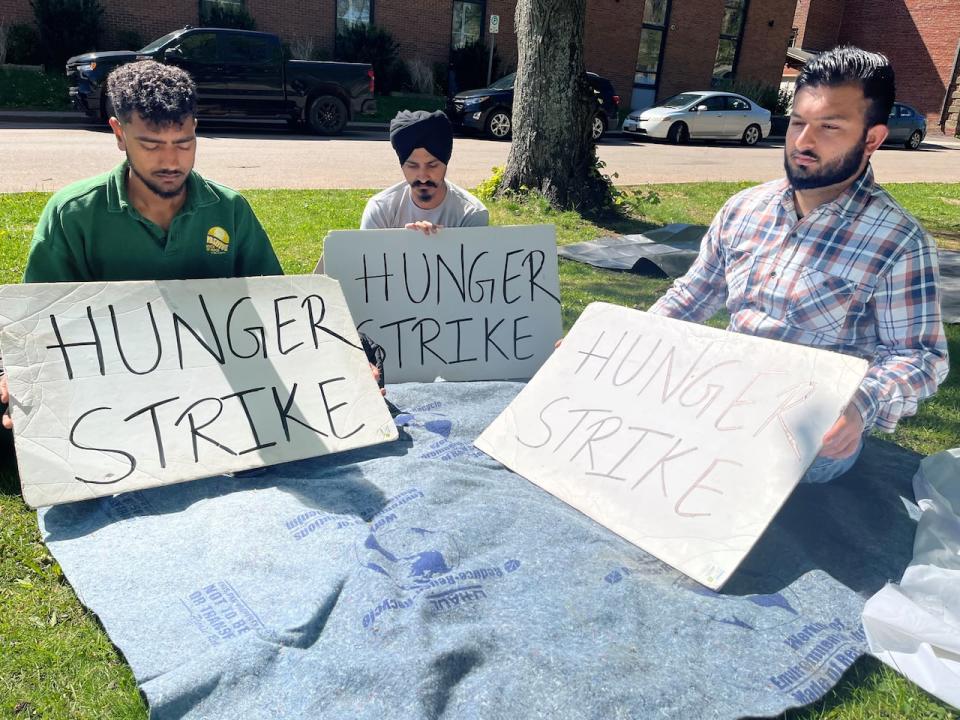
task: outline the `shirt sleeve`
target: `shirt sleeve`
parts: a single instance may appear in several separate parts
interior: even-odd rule
[[[472,208],[465,216],[461,226],[464,227],[481,227],[489,225],[489,211],[485,208]]]
[[[724,251],[722,244],[722,230],[727,212],[727,205],[715,217],[703,238],[698,256],[688,271],[674,282],[664,295],[649,308],[649,312],[674,318],[694,322],[702,322],[708,320],[723,305],[727,297]]]
[[[24,273],[23,282],[28,283],[57,282],[80,282],[92,280],[82,256],[82,238],[72,237],[65,228],[61,210],[51,198],[45,207],[36,226]]]
[[[878,343],[873,360],[853,400],[863,419],[865,429],[875,428],[884,432],[893,432],[899,419],[917,413],[919,401],[934,394],[947,375],[949,367],[946,338],[940,308],[936,249],[933,240],[918,232],[923,237],[896,261],[891,270],[879,279],[874,297]]]
[[[237,256],[236,277],[266,276],[282,275],[283,271],[278,260],[267,235],[255,214],[244,197],[238,197],[238,215],[236,226],[239,233],[240,251]]]
[[[366,204],[361,218],[360,229],[382,229],[390,227],[379,205],[371,198]]]

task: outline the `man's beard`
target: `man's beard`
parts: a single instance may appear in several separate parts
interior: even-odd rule
[[[188,176],[184,174],[182,183],[174,189],[170,190],[164,190],[138,171],[134,164],[130,160],[129,155],[127,155],[128,165],[130,169],[148,189],[158,196],[165,199],[169,199],[177,197],[184,192]]]
[[[792,166],[785,151],[784,166],[789,181],[794,190],[808,190],[831,186],[848,180],[858,172],[865,153],[866,139],[866,132],[860,141],[848,152],[836,160],[826,165],[822,165],[818,171],[811,170],[807,172],[804,168],[799,168]],[[794,155],[810,157],[816,160],[821,159],[814,153],[795,151]]]
[[[411,185],[412,190],[422,199],[427,200],[431,199],[435,194],[438,189],[438,185],[432,181],[421,182],[419,181],[414,181]]]

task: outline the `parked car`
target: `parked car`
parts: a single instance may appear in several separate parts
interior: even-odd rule
[[[904,145],[908,149],[915,150],[920,146],[926,134],[927,128],[926,117],[914,108],[904,103],[895,102],[888,118],[888,135],[886,143],[895,143]]]
[[[624,121],[622,128],[623,134],[644,137],[665,138],[674,143],[684,143],[691,139],[736,139],[746,145],[754,145],[770,133],[771,113],[742,95],[715,91],[697,91],[680,93],[648,109],[631,112]]]
[[[486,88],[465,91],[457,94],[448,103],[446,112],[455,128],[482,131],[493,139],[502,140],[509,138],[512,132],[512,113],[514,93],[515,72],[501,78]],[[616,125],[620,100],[609,80],[591,72],[586,72],[587,78],[595,94],[597,102],[597,111],[593,119],[592,134],[594,140],[599,140],[611,124]]]
[[[198,113],[201,117],[224,119],[235,118],[286,119],[293,125],[307,124],[314,132],[327,135],[339,133],[350,119],[360,114],[375,114],[374,73],[369,64],[284,60],[279,37],[269,33],[217,28],[192,28],[188,26],[163,36],[138,51],[94,52],[70,58],[65,65],[70,95],[76,108],[91,118],[107,119],[113,113],[105,92],[106,77],[117,66],[138,60],[149,59],[181,67],[190,73],[197,86]]]

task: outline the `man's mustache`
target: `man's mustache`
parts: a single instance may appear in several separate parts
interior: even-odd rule
[[[415,181],[411,184],[413,188],[427,187],[436,188],[438,187],[436,182],[431,181],[427,181],[423,182],[419,181]]]
[[[811,152],[807,151],[794,151],[791,155],[792,159],[802,158],[806,158],[811,160],[818,161],[819,157],[815,154]]]

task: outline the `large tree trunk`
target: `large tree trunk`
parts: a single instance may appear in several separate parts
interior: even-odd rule
[[[590,124],[597,107],[593,92],[586,79],[583,57],[583,43],[586,0],[519,0],[516,12],[518,63],[513,106],[513,140],[500,190],[520,192],[524,188],[540,191],[555,207],[590,210],[606,203],[609,188],[606,180],[597,172],[595,146],[591,137]]]

